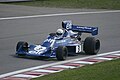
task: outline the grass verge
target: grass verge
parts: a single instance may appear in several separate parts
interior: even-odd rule
[[[52,74],[37,78],[31,80],[120,80],[120,59],[116,59],[118,60],[108,61],[92,65],[90,65],[83,67],[75,69],[62,71],[62,72]]]
[[[44,7],[56,7],[59,8],[57,7],[62,8],[85,8],[90,9],[88,8],[93,9],[120,9],[120,0],[34,0],[30,2],[19,2],[9,3],[9,4],[24,5],[29,6]]]

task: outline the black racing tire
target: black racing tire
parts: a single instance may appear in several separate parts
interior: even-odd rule
[[[23,51],[28,52],[28,43],[23,41],[19,41],[17,44],[16,49],[16,51],[19,51],[20,47]]]
[[[67,47],[63,46],[59,46],[56,50],[56,56],[57,60],[61,60],[59,61],[63,60],[67,60],[66,59],[68,55],[68,52]]]
[[[90,55],[94,55],[97,54],[100,49],[100,43],[99,39],[98,39],[94,37],[87,37],[84,42],[83,46],[83,50],[84,50],[86,54]]]

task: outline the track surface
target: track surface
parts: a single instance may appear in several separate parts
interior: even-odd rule
[[[113,13],[95,14],[75,15],[65,16],[57,16],[49,17],[33,18],[23,19],[5,20],[1,20],[0,23],[0,74],[22,69],[40,65],[56,62],[57,62],[56,59],[44,59],[46,60],[35,59],[19,58],[15,57],[15,51],[16,43],[21,40],[24,41],[28,41],[28,42],[37,44],[42,42],[50,32],[54,32],[59,28],[61,28],[61,24],[60,22],[64,20],[72,20],[74,24],[83,25],[94,26],[98,26],[99,28],[99,35],[96,37],[100,38],[101,42],[101,49],[99,53],[108,52],[113,51],[120,50],[120,42],[119,44],[120,38],[120,27],[119,29],[120,23],[120,14],[118,11],[117,13]],[[75,9],[61,9],[51,8],[53,9],[47,8],[38,8],[21,6],[17,6],[1,5],[0,3],[0,18],[9,17],[23,16],[34,15],[43,14],[60,13],[79,12],[94,11],[98,11],[96,10],[89,10],[81,9],[83,10]],[[73,59],[74,58],[87,56],[85,55],[81,55],[77,56],[67,58],[69,59]],[[83,35],[83,39],[85,36],[86,35]]]

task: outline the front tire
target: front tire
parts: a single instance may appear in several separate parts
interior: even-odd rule
[[[56,56],[57,60],[65,60],[67,58],[68,54],[68,52],[67,47],[63,46],[59,46],[56,50]]]
[[[97,54],[100,49],[100,41],[94,37],[87,37],[84,42],[83,49],[84,50],[86,54],[93,55]]]
[[[17,44],[16,48],[16,52],[22,51],[27,52],[28,52],[28,43],[23,41],[19,41]],[[15,53],[19,56],[25,56],[25,54],[19,54]]]

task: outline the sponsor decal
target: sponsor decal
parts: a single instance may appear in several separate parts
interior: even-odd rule
[[[29,51],[29,54],[38,54],[39,55],[45,52],[46,51],[46,47],[44,47],[40,45],[36,46],[34,49],[34,51]]]
[[[55,43],[59,43],[57,44],[62,43],[63,43],[67,41],[65,40],[60,40]]]

